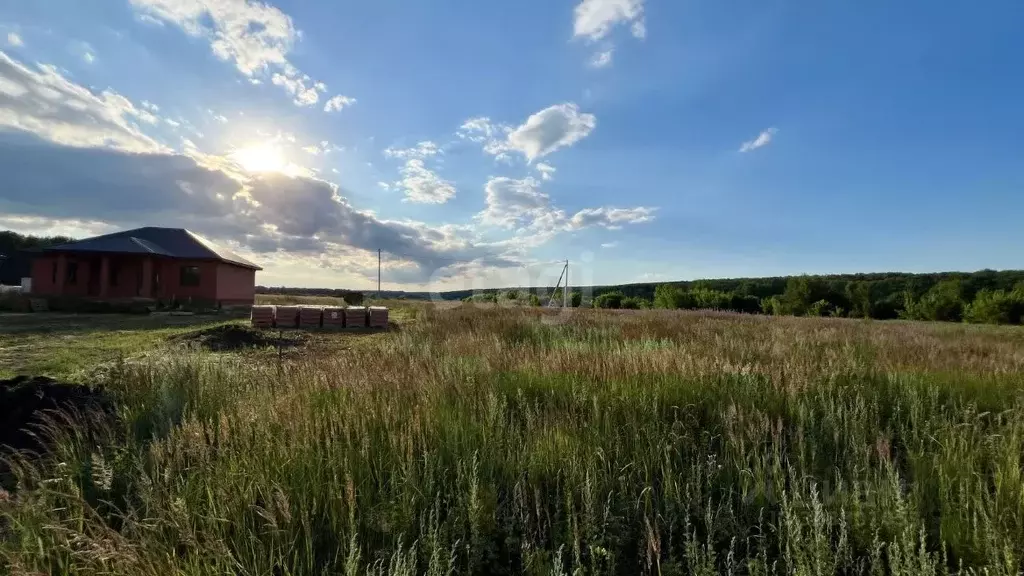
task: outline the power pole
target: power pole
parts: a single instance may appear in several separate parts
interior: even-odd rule
[[[565,286],[563,290],[563,307],[568,308],[571,303],[571,298],[569,294],[570,285],[569,282],[569,261],[567,258],[565,265]]]
[[[378,249],[378,276],[377,297],[378,301],[380,299],[381,283],[381,249]]]

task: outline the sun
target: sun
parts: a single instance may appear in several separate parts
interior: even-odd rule
[[[275,172],[285,172],[288,167],[288,163],[280,148],[270,143],[262,143],[237,149],[228,156],[247,171],[252,173]]]

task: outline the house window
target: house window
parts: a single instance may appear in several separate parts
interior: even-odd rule
[[[198,266],[181,266],[180,286],[190,286],[194,287],[200,285],[200,271]]]
[[[68,262],[66,266],[66,284],[76,284],[77,282],[78,262]]]

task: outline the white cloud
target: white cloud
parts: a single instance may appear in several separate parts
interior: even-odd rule
[[[348,106],[355,104],[357,100],[353,98],[339,94],[331,98],[325,103],[324,112],[330,112],[339,111]]]
[[[391,147],[384,150],[383,153],[386,157],[402,159],[417,158],[421,159],[437,155],[442,152],[441,148],[435,143],[431,141],[422,141],[412,147],[404,149]]]
[[[302,148],[302,150],[312,155],[319,155],[321,151],[319,147],[315,145],[309,145]]]
[[[166,149],[140,131],[134,120],[148,121],[151,115],[143,109],[136,108],[127,98],[111,90],[95,93],[82,86],[69,81],[54,66],[40,65],[32,69],[0,52],[0,127],[30,133],[60,144],[85,147],[114,147],[139,152],[152,152]]]
[[[634,37],[641,40],[646,38],[647,31],[645,22],[642,19],[633,23],[631,27],[631,32]]]
[[[313,83],[310,77],[304,75],[300,77],[296,75],[292,76],[278,73],[274,73],[271,79],[272,83],[283,88],[294,97],[293,102],[298,106],[310,106],[316,104],[319,100],[319,92],[325,91],[326,87],[320,82]]]
[[[602,248],[609,249],[617,247],[620,243],[616,241],[611,241],[613,242],[607,242],[600,245]]]
[[[235,65],[238,70],[247,76],[252,76],[271,67],[282,69],[289,64],[287,56],[299,35],[289,16],[271,5],[247,0],[129,0],[132,5],[143,14],[152,18],[177,25],[190,35],[204,38],[210,42],[211,49],[216,56]]]
[[[180,123],[174,120],[165,117],[164,121],[166,124],[174,128],[180,127]]]
[[[589,63],[590,66],[596,68],[602,68],[608,66],[612,63],[614,48],[608,48],[610,49],[595,53]]]
[[[390,184],[386,182],[381,181],[377,183],[378,187],[386,191],[390,191],[391,190],[391,186]]]
[[[532,177],[518,179],[496,177],[490,179],[485,187],[486,197],[486,208],[476,216],[483,224],[509,229],[517,229],[520,236],[533,237],[536,242],[543,243],[558,233],[592,227],[617,229],[627,224],[638,224],[652,220],[656,209],[645,207],[624,208],[608,207],[584,208],[570,217],[562,210],[554,206],[549,196],[540,189],[541,182]]]
[[[591,114],[581,113],[576,103],[564,103],[549,107],[530,116],[525,123],[513,130],[508,136],[508,146],[522,153],[531,161],[549,154],[562,147],[570,146],[589,135],[596,125],[596,117]]]
[[[164,21],[145,13],[141,13],[136,15],[136,19],[140,22],[144,24],[159,27],[164,27],[165,25]]]
[[[581,113],[576,103],[563,103],[551,106],[532,115],[520,126],[514,127],[504,124],[496,124],[486,117],[479,117],[466,120],[456,133],[462,139],[481,144],[485,153],[495,156],[495,160],[510,162],[512,152],[522,153],[529,162],[547,155],[562,147],[570,146],[589,135],[596,126],[596,118],[593,114]]]
[[[749,152],[769,144],[777,132],[776,128],[772,127],[762,131],[756,138],[745,142],[742,144],[739,150],[741,152]]]
[[[574,13],[574,37],[583,37],[593,41],[600,40],[609,34],[614,27],[620,24],[631,24],[633,35],[642,39],[646,33],[644,22],[643,0],[582,0],[576,7]]]
[[[214,120],[215,120],[220,123],[226,123],[229,121],[228,120],[225,116],[217,114],[213,115]]]
[[[549,196],[541,191],[539,182],[531,177],[519,180],[506,177],[496,177],[489,180],[485,186],[486,200],[486,208],[478,217],[486,224],[507,228],[531,224],[552,210]]]
[[[92,64],[95,60],[95,55],[91,52],[87,51],[83,53],[82,57],[84,61],[88,64]]]
[[[273,72],[272,83],[285,89],[299,106],[310,106],[318,102],[320,93],[326,92],[327,88],[322,82],[314,82],[291,63],[288,56],[301,35],[288,15],[268,3],[252,0],[129,0],[139,13],[139,19],[149,22],[166,22],[178,26],[189,35],[202,38],[209,42],[211,51],[220,59],[233,64],[238,71],[257,84],[259,75]]]
[[[610,229],[618,229],[627,224],[635,224],[647,222],[653,219],[653,214],[656,209],[645,207],[625,208],[602,207],[582,209],[569,220],[568,227],[572,229],[580,229],[590,227],[600,227]]]
[[[20,35],[15,32],[9,32],[7,35],[7,43],[11,46],[16,47],[20,47],[24,45],[23,40]]]
[[[552,180],[556,171],[556,168],[546,163],[541,162],[536,164],[535,168],[540,172],[542,179],[546,181]]]
[[[460,127],[457,132],[458,137],[477,143],[482,143],[492,138],[497,130],[497,128],[488,117],[477,117],[466,120]]]
[[[142,100],[140,104],[141,107],[152,112],[159,112],[159,106],[150,102],[146,100]]]
[[[456,190],[452,183],[443,179],[425,166],[423,160],[418,158],[410,158],[400,170],[402,179],[395,183],[396,187],[404,191],[406,197],[406,201],[418,203],[441,204],[446,202],[455,196]]]

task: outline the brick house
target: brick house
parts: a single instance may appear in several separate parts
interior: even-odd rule
[[[147,299],[222,305],[252,305],[255,292],[255,273],[260,267],[185,229],[146,227],[96,237],[43,249],[32,263],[32,294],[47,296],[66,296],[105,300]]]

